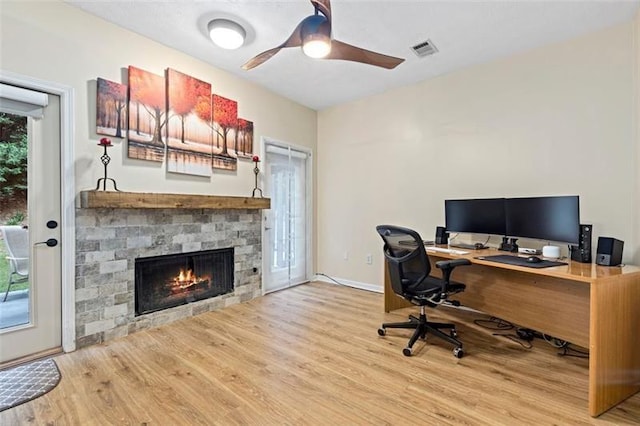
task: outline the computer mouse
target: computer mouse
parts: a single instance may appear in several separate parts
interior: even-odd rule
[[[475,247],[476,250],[480,250],[485,248],[484,244],[480,243],[475,243],[474,247]]]
[[[539,263],[543,260],[542,259],[536,256],[530,256],[527,258],[527,262],[530,263]]]

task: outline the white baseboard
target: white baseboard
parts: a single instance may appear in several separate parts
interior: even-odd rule
[[[330,278],[324,275],[320,275],[316,274],[313,278],[314,280],[319,281],[347,286],[368,291],[379,293],[384,293],[384,290],[382,286],[378,285],[350,280],[342,278],[338,278],[334,277]]]

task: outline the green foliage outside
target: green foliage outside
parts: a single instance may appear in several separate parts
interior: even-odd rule
[[[14,210],[23,207],[27,191],[27,163],[28,147],[27,122],[26,117],[0,113],[0,216],[6,218],[6,225],[20,225],[25,221],[26,212]],[[0,240],[0,297],[3,297],[8,285],[9,277],[9,262],[6,258],[7,254],[4,242]],[[11,291],[29,288],[29,282],[22,282],[12,285]]]
[[[26,119],[23,117],[15,116],[10,114],[0,113],[0,196],[3,199],[11,199],[17,196],[25,196],[27,188],[27,169],[28,137],[26,127]]]
[[[6,225],[18,225],[22,224],[25,219],[25,214],[22,212],[16,212],[6,221]]]

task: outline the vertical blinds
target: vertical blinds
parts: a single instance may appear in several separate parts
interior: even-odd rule
[[[34,91],[18,87],[0,83],[0,111],[18,115],[24,115],[36,118],[42,118],[44,107],[48,106],[48,95],[45,93]]]

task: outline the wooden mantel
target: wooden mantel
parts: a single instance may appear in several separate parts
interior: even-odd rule
[[[165,209],[169,208],[182,209],[270,209],[270,198],[262,198],[182,194],[151,193],[117,192],[89,190],[80,192],[80,208],[108,208],[131,209],[137,208],[146,209]]]

